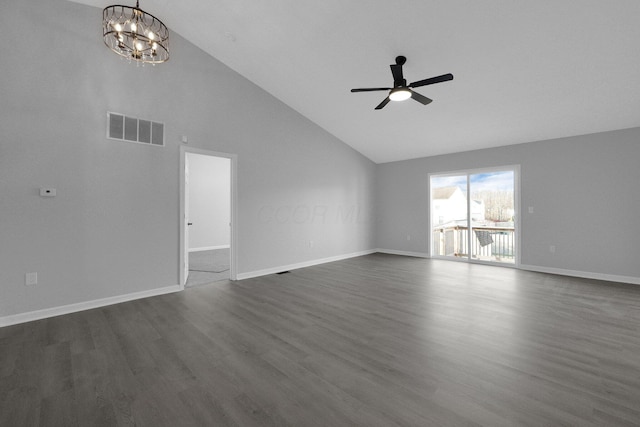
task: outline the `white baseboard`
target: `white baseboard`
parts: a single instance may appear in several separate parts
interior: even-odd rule
[[[241,280],[253,278],[277,273],[326,263],[337,261],[360,256],[368,255],[377,252],[373,248],[372,250],[368,250],[319,259],[313,260],[270,268],[243,273],[239,273],[237,276],[237,280]]]
[[[156,289],[83,302],[7,316],[0,317],[0,327],[8,326],[42,319],[87,310],[130,301],[145,298],[181,291],[183,287],[179,285],[175,285]],[[237,274],[237,279],[241,280],[327,263],[370,254],[377,252],[398,255],[425,258],[429,257],[427,253],[379,249],[374,249],[313,260],[250,272]],[[596,273],[563,269],[530,265],[520,265],[520,269],[524,270],[584,278],[640,285],[640,278],[636,277]]]
[[[592,279],[615,282],[634,284],[640,285],[640,277],[635,277],[606,274],[571,270],[556,268],[521,264],[519,269],[525,270],[546,273]]]
[[[72,313],[130,301],[160,295],[177,292],[183,289],[180,285],[175,285],[156,289],[94,300],[34,311],[2,317],[0,317],[0,327],[8,326]]]
[[[380,253],[396,255],[413,257],[426,258],[430,258],[429,254],[420,252],[403,251],[388,249],[377,248],[376,252]]]
[[[212,246],[202,247],[192,248],[188,249],[188,252],[195,252],[211,250],[223,249],[230,248],[230,245],[220,245],[218,246]]]
[[[588,272],[564,269],[521,264],[518,266],[509,266],[505,265],[500,267],[513,267],[525,270],[553,274],[591,279],[640,285],[640,277],[636,277],[616,275]],[[431,258],[427,253],[393,250],[378,248],[376,252],[396,255],[416,257],[427,258]]]

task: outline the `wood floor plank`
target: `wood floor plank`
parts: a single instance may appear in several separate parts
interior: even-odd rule
[[[179,398],[183,405],[189,410],[192,415],[196,425],[205,426],[240,426],[240,424],[236,423],[225,410],[220,399],[213,398],[207,387],[197,386],[196,387],[188,388],[179,392]]]
[[[74,381],[75,400],[77,404],[77,417],[88,425],[99,426],[117,425],[116,411],[113,404],[113,396],[109,387],[109,373],[104,353],[95,350],[91,350],[82,353],[74,354],[72,358]]]
[[[0,329],[0,426],[94,425],[99,426],[491,426],[640,426],[640,286],[566,277],[498,267],[375,254],[232,283],[225,281],[164,295]]]
[[[39,425],[46,426],[57,426],[74,427],[79,426],[77,405],[73,395],[73,390],[68,389],[55,394],[46,396],[42,400],[40,406],[40,420]]]

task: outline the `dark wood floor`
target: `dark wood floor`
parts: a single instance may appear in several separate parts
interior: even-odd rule
[[[0,426],[103,426],[120,425],[154,426],[467,426],[640,426],[640,287],[557,276],[479,265],[376,254],[239,282],[222,282],[171,294],[0,329]]]

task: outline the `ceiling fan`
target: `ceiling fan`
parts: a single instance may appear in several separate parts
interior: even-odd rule
[[[402,101],[411,98],[425,105],[430,104],[432,100],[412,90],[414,88],[442,82],[453,80],[453,75],[449,73],[439,76],[417,81],[407,85],[406,80],[404,79],[402,67],[406,62],[406,57],[402,56],[397,56],[395,64],[390,65],[391,71],[394,79],[394,83],[393,87],[375,88],[365,88],[351,89],[351,92],[359,92],[380,91],[389,90],[389,95],[374,109],[379,110],[385,107],[389,101]]]

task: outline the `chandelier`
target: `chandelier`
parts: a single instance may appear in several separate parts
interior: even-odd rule
[[[139,1],[137,0],[135,7],[116,5],[106,7],[103,11],[103,37],[105,45],[119,55],[138,62],[155,64],[164,62],[169,59],[168,45],[169,41],[169,32],[166,26],[157,18],[139,8]]]

